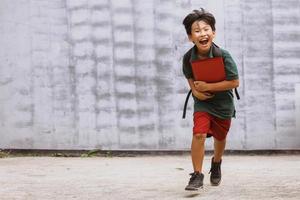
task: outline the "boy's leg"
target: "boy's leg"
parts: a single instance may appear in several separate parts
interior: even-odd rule
[[[191,155],[194,171],[191,175],[191,177],[188,184],[185,189],[188,190],[197,190],[197,189],[202,187],[203,186],[203,182],[204,176],[202,172],[202,166],[204,157],[205,145],[205,140],[207,135],[206,133],[208,132],[210,123],[210,118],[208,114],[204,112],[195,112],[194,114],[194,118],[193,137],[191,147]]]
[[[214,139],[214,157],[213,161],[216,162],[220,162],[222,158],[226,144],[226,137],[224,140],[220,141],[215,138]]]
[[[205,142],[206,134],[194,134],[192,141],[191,150],[191,154],[194,171],[194,172],[190,174],[192,176],[191,177],[188,184],[185,189],[186,190],[197,190],[203,186],[203,182],[204,176],[202,172],[201,174],[202,169],[203,159],[204,158]]]
[[[211,166],[210,173],[211,173],[210,177],[210,181],[212,185],[216,186],[220,184],[221,180],[221,168],[222,158],[224,151],[226,143],[226,138],[222,140],[221,141],[215,138],[214,139],[214,156],[211,161]]]
[[[207,132],[209,132],[210,126],[210,120],[211,118],[209,114],[205,112],[196,112],[195,111],[193,120],[194,122],[193,132],[193,136],[191,148],[191,154],[194,171],[202,172],[202,166],[204,157],[205,145],[205,140],[207,136]]]
[[[224,152],[226,144],[226,140],[227,134],[230,128],[231,123],[231,119],[225,119],[225,120],[214,117],[213,119],[211,128],[214,134],[214,162],[220,162]]]
[[[206,134],[195,134],[193,137],[192,141],[191,150],[191,154],[194,171],[194,172],[198,172],[200,173],[202,172],[202,168],[204,156],[205,150],[205,144]]]
[[[210,176],[210,180],[211,184],[216,186],[220,184],[221,180],[221,169],[222,157],[225,149],[226,143],[226,137],[230,127],[231,121],[230,119],[226,120],[218,119],[219,118],[214,118],[212,123],[212,127],[211,128],[214,133],[214,156],[211,161],[211,167],[210,171],[211,175]]]

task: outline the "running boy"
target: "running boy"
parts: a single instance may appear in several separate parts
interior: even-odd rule
[[[215,35],[215,19],[213,15],[201,8],[201,10],[195,10],[191,13],[187,15],[183,21],[189,40],[195,44],[184,56],[183,61],[183,72],[192,91],[194,102],[194,119],[193,135],[191,147],[191,155],[194,172],[190,174],[191,176],[188,184],[185,189],[188,190],[197,190],[203,186],[204,175],[202,172],[202,167],[204,156],[205,146],[204,146],[207,135],[211,135],[214,139],[214,155],[211,160],[210,181],[212,185],[219,185],[221,178],[221,168],[222,156],[225,148],[227,132],[228,132],[231,124],[231,118],[235,116],[235,110],[232,89],[238,87],[239,83],[237,67],[229,52],[223,49],[218,49],[221,51],[225,67],[226,80],[215,83],[208,83],[201,81],[194,81],[191,66],[191,61],[199,59],[205,59],[213,57],[214,48],[218,48],[213,42]]]

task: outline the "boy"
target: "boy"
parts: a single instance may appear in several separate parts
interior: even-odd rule
[[[211,184],[215,186],[219,185],[221,180],[221,168],[222,156],[225,148],[226,140],[226,136],[231,124],[231,118],[235,116],[235,112],[232,89],[239,86],[237,67],[229,53],[225,50],[220,48],[225,66],[226,80],[215,83],[208,83],[201,81],[194,81],[191,66],[191,61],[201,59],[212,58],[214,49],[212,48],[219,48],[212,43],[215,36],[215,19],[213,15],[201,8],[201,10],[195,10],[191,13],[187,15],[183,21],[189,40],[195,44],[184,56],[183,61],[183,72],[192,91],[194,102],[194,112],[193,121],[194,119],[193,135],[191,147],[191,155],[194,172],[190,174],[191,176],[188,184],[185,189],[188,190],[197,190],[203,186],[203,182],[204,176],[202,172],[202,167],[205,147],[204,146],[205,140],[207,136],[213,136],[214,140],[214,155],[211,160],[210,179]]]

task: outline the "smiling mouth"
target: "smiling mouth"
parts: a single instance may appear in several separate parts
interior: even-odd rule
[[[198,42],[202,45],[206,45],[208,42],[207,38],[206,40],[202,40]]]

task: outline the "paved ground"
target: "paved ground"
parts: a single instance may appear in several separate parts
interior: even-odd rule
[[[0,200],[7,200],[17,199],[60,200],[76,199],[85,200],[89,199],[102,200],[128,200],[134,199],[139,200],[152,199],[166,200],[189,199],[216,199],[229,200],[236,199],[240,200],[249,199],[261,200],[266,199],[300,199],[300,155],[285,156],[224,156],[223,161],[223,179],[221,185],[217,187],[210,186],[208,173],[210,162],[210,156],[206,156],[204,169],[205,177],[204,188],[198,192],[185,192],[184,188],[188,180],[191,169],[190,156],[157,156],[123,157],[64,158],[46,157],[32,157],[0,158]]]

